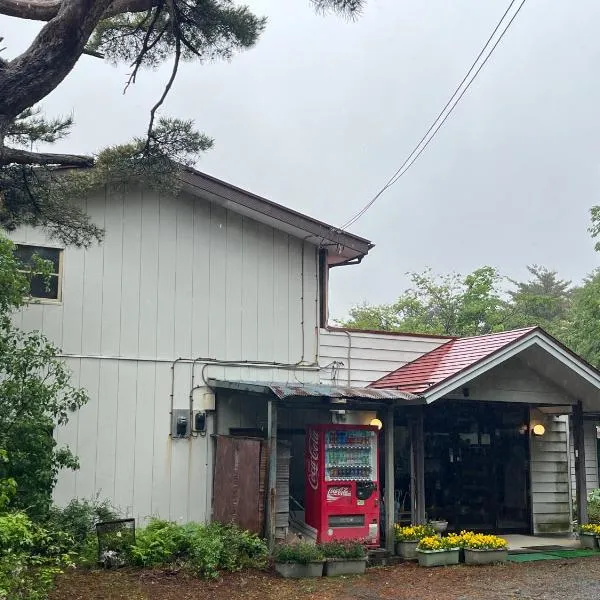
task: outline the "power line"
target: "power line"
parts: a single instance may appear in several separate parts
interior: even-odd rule
[[[345,230],[357,221],[362,215],[366,213],[369,209],[387,189],[396,183],[410,168],[427,147],[448,118],[487,62],[519,13],[527,0],[523,0],[484,59],[458,97],[457,95],[473,71],[512,8],[517,0],[512,0],[503,15],[457,88],[424,135],[402,164],[373,198],[341,227],[341,230]],[[441,120],[441,118],[450,105],[450,109]],[[426,139],[426,143],[422,145]]]

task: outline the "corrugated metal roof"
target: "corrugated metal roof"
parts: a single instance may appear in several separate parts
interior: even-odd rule
[[[229,381],[209,379],[208,383],[211,387],[267,394],[272,393],[281,400],[298,397],[317,397],[340,398],[379,401],[389,401],[400,400],[419,404],[424,403],[423,399],[412,393],[402,390],[353,387],[306,383],[265,382],[251,381]]]
[[[526,336],[538,328],[532,327],[493,334],[455,339],[451,340],[417,359],[403,366],[371,384],[371,387],[378,389],[388,389],[392,388],[415,394],[420,394],[430,390]]]

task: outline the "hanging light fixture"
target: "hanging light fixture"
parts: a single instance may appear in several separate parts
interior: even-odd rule
[[[377,427],[380,431],[382,428],[383,424],[381,420],[377,418],[372,418],[369,425]]]

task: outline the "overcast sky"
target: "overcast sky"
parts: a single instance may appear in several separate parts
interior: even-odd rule
[[[365,301],[376,303],[393,301],[408,284],[406,272],[431,267],[438,272],[468,272],[482,265],[493,265],[512,278],[526,277],[525,264],[538,263],[558,270],[563,277],[578,281],[599,264],[587,231],[590,205],[600,202],[600,35],[600,3],[596,0],[529,0],[494,54],[452,116],[414,167],[350,230],[377,244],[361,265],[333,270],[331,316],[342,317],[351,305]],[[269,17],[268,28],[256,47],[226,63],[184,65],[162,113],[192,119],[217,143],[197,164],[203,171],[338,226],[368,201],[411,151],[467,70],[507,6],[509,0],[371,0],[361,18],[353,22],[315,14],[307,0],[251,0],[255,12]],[[85,56],[63,84],[43,102],[48,114],[73,113],[77,124],[71,137],[60,145],[63,151],[88,153],[143,133],[149,109],[161,91],[169,69],[143,73],[124,97],[122,93],[128,68],[115,68]],[[0,29],[8,58],[22,51],[40,25],[0,17]]]

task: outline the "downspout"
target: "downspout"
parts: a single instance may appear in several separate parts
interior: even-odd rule
[[[314,335],[315,343],[314,363],[319,363],[320,331],[320,322],[319,301],[323,296],[320,289],[320,284],[319,271],[320,267],[319,260],[319,247],[317,247],[315,251],[315,337]]]
[[[306,237],[302,240],[301,263],[301,299],[300,297],[301,305],[301,335],[302,345],[301,356],[300,363],[304,362],[305,354],[305,314],[304,301],[305,295],[304,272],[305,244]]]
[[[344,330],[344,332],[348,337],[347,360],[347,386],[351,388],[351,362],[352,340],[352,336],[348,331]]]

